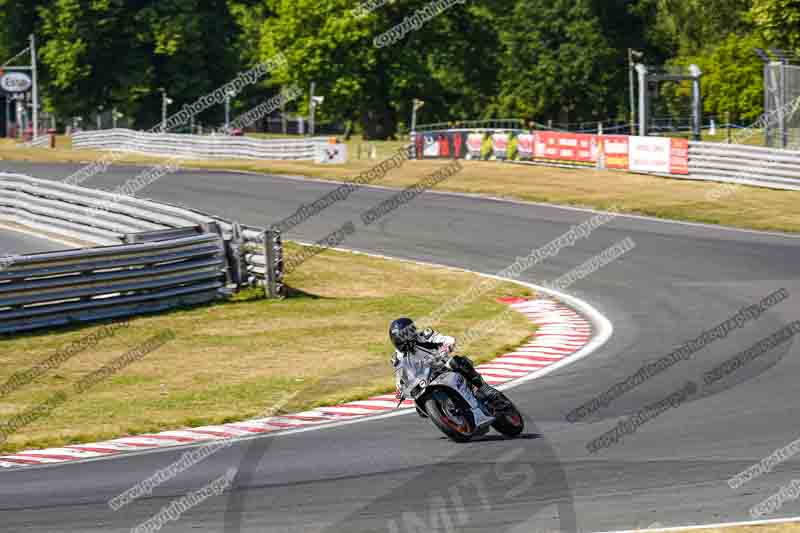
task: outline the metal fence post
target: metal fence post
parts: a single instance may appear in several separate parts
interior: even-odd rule
[[[269,298],[280,298],[284,296],[283,274],[284,272],[282,244],[279,230],[267,229],[264,233],[264,245],[266,265],[265,266],[265,295]]]

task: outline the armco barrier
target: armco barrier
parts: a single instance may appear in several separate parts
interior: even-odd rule
[[[328,143],[328,138],[272,139],[262,140],[239,136],[217,135],[202,136],[198,135],[149,133],[123,129],[113,129],[76,133],[72,135],[72,145],[74,149],[109,150],[194,159],[240,159],[287,160],[314,160],[316,145]]]
[[[43,231],[91,247],[60,252],[11,256],[0,260],[0,333],[159,310],[184,304],[204,302],[224,296],[244,286],[263,286],[268,296],[278,297],[284,294],[283,279],[282,246],[279,233],[256,228],[243,228],[237,223],[186,208],[17,174],[0,173],[0,220]]]
[[[226,266],[224,247],[221,236],[211,233],[202,233],[195,236],[149,242],[15,256],[8,266],[0,271],[0,333],[13,332],[164,310],[176,306],[209,302],[223,296]]]
[[[779,189],[800,190],[800,152],[743,145],[705,142],[689,142],[689,178],[703,180],[726,182]]]

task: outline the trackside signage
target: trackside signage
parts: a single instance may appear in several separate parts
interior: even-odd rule
[[[27,74],[19,72],[8,72],[0,76],[0,88],[4,91],[11,93],[19,93],[28,91],[32,86],[32,80]]]
[[[684,139],[632,136],[629,139],[629,166],[631,171],[651,172],[669,174],[688,174],[688,141]]]

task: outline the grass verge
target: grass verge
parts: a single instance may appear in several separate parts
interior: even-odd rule
[[[716,183],[691,181],[636,174],[588,169],[571,169],[465,161],[463,171],[438,185],[437,189],[532,201],[606,209],[615,205],[623,212],[647,215],[662,218],[719,224],[752,229],[800,232],[800,191],[782,191],[742,186],[734,188]],[[244,161],[240,160],[186,161],[183,166],[212,169],[229,169],[278,174],[289,174],[343,181],[374,166],[378,161],[355,159],[351,145],[351,161],[341,166],[325,166],[303,161]],[[103,156],[101,152],[70,150],[66,138],[59,138],[57,150],[23,149],[0,143],[0,159],[46,162],[87,162]],[[395,187],[405,187],[413,184],[449,162],[442,160],[408,161],[402,168],[393,170],[378,184]],[[120,163],[156,164],[164,158],[127,155]],[[400,142],[376,143],[379,159],[387,157],[402,144]],[[722,191],[716,198],[708,193]]]
[[[753,525],[729,527],[713,527],[690,530],[676,530],[675,533],[690,533],[690,531],[694,533],[800,533],[800,522],[757,525]]]
[[[329,251],[304,263],[287,278],[294,296],[280,301],[265,300],[252,293],[242,293],[233,301],[132,319],[130,324],[26,385],[0,399],[0,428],[15,415],[36,407],[61,390],[69,394],[66,401],[10,436],[0,447],[0,452],[64,445],[189,426],[221,423],[272,414],[270,407],[289,397],[281,412],[294,412],[393,390],[393,377],[389,361],[392,352],[387,333],[388,321],[403,315],[421,317],[485,278],[461,271],[353,254]],[[15,372],[29,369],[65,346],[102,328],[98,325],[0,338],[0,386]],[[505,281],[440,322],[438,328],[457,337],[474,325],[508,309],[495,299],[501,295],[532,296],[527,288]],[[172,329],[176,338],[83,393],[74,394],[72,386],[83,377],[160,332]],[[524,315],[514,313],[503,329],[487,333],[478,352],[473,347],[469,355],[478,361],[491,359],[522,343],[534,330]],[[293,253],[297,247],[289,243],[287,253]]]

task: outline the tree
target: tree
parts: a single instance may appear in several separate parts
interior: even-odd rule
[[[725,40],[730,33],[743,34],[749,33],[751,26],[747,14],[754,0],[657,0],[659,13],[658,24],[672,39],[674,45],[682,55],[697,54]]]
[[[693,63],[698,65],[703,72],[702,80],[704,112],[722,117],[730,112],[732,121],[751,123],[763,113],[763,65],[752,49],[762,46],[760,38],[754,35],[744,36],[729,34],[723,42],[699,55],[682,57],[672,63],[686,65]],[[690,97],[688,85],[684,85],[672,91],[677,97],[686,99]]]
[[[320,111],[326,117],[339,120],[356,118],[366,138],[388,138],[395,134],[400,123],[410,115],[411,100],[418,97],[426,101],[424,112],[427,120],[469,118],[485,111],[495,88],[498,67],[496,61],[498,40],[491,10],[499,5],[497,1],[475,6],[455,4],[450,9],[426,22],[423,27],[405,35],[397,42],[381,47],[375,46],[375,38],[398,25],[428,3],[421,0],[389,3],[360,18],[351,13],[353,3],[348,0],[276,0],[274,8],[275,16],[267,18],[262,29],[262,60],[282,51],[289,59],[289,68],[275,80],[281,83],[293,82],[305,88],[313,80],[326,100]]]
[[[592,10],[587,0],[541,0],[534,5],[523,0],[515,3],[513,10],[504,22],[501,38],[503,50],[499,100],[497,108],[502,113],[530,118],[561,115],[562,120],[567,117],[589,120],[596,117],[604,117],[608,109],[608,98],[612,93],[610,82],[619,66],[618,53],[612,49],[602,29],[599,19]]]
[[[63,116],[91,114],[101,105],[107,109],[114,105],[127,116],[134,117],[138,127],[149,128],[157,124],[161,116],[161,97],[159,88],[164,87],[174,101],[173,110],[193,101],[229,81],[242,67],[234,40],[238,33],[238,27],[224,0],[151,0],[132,2],[121,0],[55,0],[49,8],[38,10],[42,20],[42,33],[45,43],[41,51],[42,61],[49,78],[46,100]],[[204,113],[206,119],[218,122],[222,120],[222,109],[213,109]]]
[[[770,45],[796,50],[800,50],[800,0],[753,0],[753,4],[750,14],[758,30]]]

